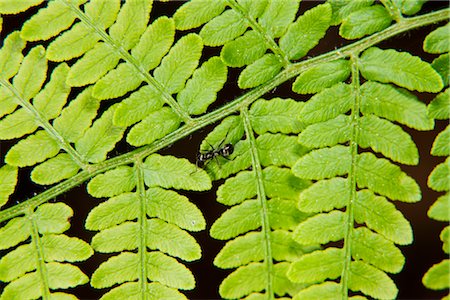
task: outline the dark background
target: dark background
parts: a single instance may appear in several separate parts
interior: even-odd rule
[[[412,137],[419,149],[420,161],[419,166],[402,166],[402,169],[415,179],[420,185],[423,197],[419,203],[409,204],[398,202],[394,203],[412,224],[414,235],[414,241],[412,245],[400,247],[406,258],[406,263],[402,272],[391,276],[399,289],[398,299],[439,299],[445,295],[446,291],[432,291],[425,288],[421,281],[423,274],[434,264],[446,258],[439,235],[446,224],[432,220],[427,217],[427,210],[442,193],[435,192],[427,187],[427,178],[436,165],[444,161],[444,158],[430,156],[430,149],[435,138],[447,125],[449,121],[437,121],[434,131],[422,132],[403,127]],[[223,279],[231,271],[221,270],[214,267],[212,261],[225,243],[213,239],[207,234],[213,222],[225,211],[226,207],[215,201],[215,191],[222,182],[215,182],[212,191],[202,193],[184,192],[202,211],[207,221],[207,230],[193,235],[202,247],[202,258],[198,261],[186,264],[196,278],[196,290],[184,292],[189,299],[219,299],[218,287]],[[89,211],[103,199],[94,199],[88,195],[84,184],[60,196],[56,201],[64,201],[73,208],[74,214],[71,220],[72,226],[66,234],[70,236],[77,236],[89,242],[95,233],[84,230],[84,222]],[[442,24],[435,25],[413,30],[376,45],[382,49],[391,48],[401,51],[407,51],[414,55],[420,56],[423,60],[430,62],[437,56],[422,52],[422,43],[427,34]],[[191,162],[195,162],[195,158],[201,141],[214,126],[209,126],[189,137],[172,145],[159,153],[188,158]],[[12,197],[10,204],[23,201],[45,189],[29,181],[30,168],[23,168],[19,175],[18,189]],[[230,68],[227,83],[218,96],[218,101],[211,106],[209,111],[245,93],[236,86],[239,70]],[[337,27],[329,28],[327,36],[321,40],[320,44],[308,53],[310,58],[351,43],[339,37]],[[13,16],[4,16],[1,43],[10,32],[20,29],[24,21],[37,11],[36,7],[26,12]],[[171,1],[167,3],[155,2],[150,18],[154,19],[161,15],[171,15],[184,2],[178,1]],[[292,81],[281,85],[264,98],[278,97],[291,98],[302,101],[309,99],[310,95],[296,95],[291,90]],[[70,291],[81,299],[97,299],[108,290],[94,290],[88,284]],[[89,276],[109,255],[96,253],[91,259],[77,265]],[[425,4],[421,12],[429,12],[448,6],[448,1],[430,1]],[[3,159],[8,150],[17,140],[0,142],[0,165],[4,165]],[[302,1],[299,14],[316,5],[318,1]],[[114,156],[132,150],[124,144],[120,144],[118,148],[110,155]],[[429,103],[435,95],[426,93],[416,93],[424,103]],[[218,48],[205,48],[204,55],[205,60],[212,55],[218,55]],[[177,35],[186,34],[180,31]],[[32,47],[33,43],[26,47]]]

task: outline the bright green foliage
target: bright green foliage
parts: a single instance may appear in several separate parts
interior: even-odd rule
[[[350,70],[348,61],[344,60],[339,60],[332,62],[314,67],[304,72],[299,76],[297,78],[292,86],[292,90],[297,93],[304,94],[308,94],[320,92],[326,88],[330,87],[339,82],[346,80],[350,74]]]
[[[431,150],[431,154],[437,156],[443,156],[447,159],[442,163],[437,165],[428,177],[428,186],[434,190],[444,192],[428,210],[428,216],[433,219],[448,223],[450,220],[450,167],[449,126],[436,136]],[[424,275],[422,279],[423,284],[428,288],[435,290],[450,289],[450,262],[447,258],[438,263],[433,265]],[[438,119],[449,119],[450,117],[448,106],[449,100],[449,88],[446,91],[438,95],[428,106],[429,113]],[[442,231],[440,236],[443,243],[443,251],[448,254],[450,251],[450,242],[449,227],[447,226]]]
[[[318,180],[300,194],[298,205],[300,211],[315,214],[299,224],[294,230],[293,239],[301,244],[326,244],[343,240],[343,248],[329,248],[306,254],[292,264],[288,272],[288,278],[294,282],[313,285],[295,295],[294,299],[325,299],[347,294],[349,290],[379,299],[394,299],[398,292],[396,286],[386,273],[399,273],[403,267],[404,257],[395,244],[405,245],[412,243],[412,230],[410,224],[388,199],[414,203],[422,198],[418,184],[391,161],[414,165],[418,163],[419,157],[417,148],[408,133],[392,122],[396,122],[421,130],[433,129],[434,123],[425,106],[410,92],[385,83],[392,82],[404,87],[417,90],[439,91],[442,87],[441,78],[430,65],[406,53],[370,48],[363,53],[360,58],[349,61],[338,60],[327,64],[341,63],[344,71],[314,67],[302,73],[293,84],[293,90],[300,93],[318,93],[305,103],[297,118],[308,126],[298,135],[299,144],[315,149],[298,159],[292,168],[294,174],[303,179]],[[379,10],[387,14],[382,6],[368,6],[344,17],[340,30],[356,37],[371,33],[370,20],[362,26],[356,25],[359,15],[375,13]],[[361,85],[353,80],[359,77],[358,68],[367,81]],[[372,150],[389,159],[379,158],[369,152],[362,152],[362,148]],[[445,175],[436,175],[437,185],[442,186]],[[350,84],[342,83],[350,74],[352,69],[352,80]],[[327,282],[326,279],[339,279],[339,283]],[[351,25],[353,21],[355,28],[362,31],[352,31]],[[379,254],[378,249],[383,249],[383,255]],[[308,74],[316,69],[316,73]]]
[[[280,47],[287,55],[290,60],[298,59],[306,55],[307,52],[315,46],[324,35],[329,26],[331,17],[331,7],[327,3],[322,5],[319,5],[308,11],[297,19],[297,21],[290,26],[285,34],[280,40]]]
[[[27,215],[13,219],[5,226],[0,229],[0,235],[2,242],[1,249],[16,247],[0,259],[0,280],[8,283],[2,292],[2,299],[10,299],[16,297],[23,299],[37,298],[46,295],[53,295],[52,290],[73,287],[88,282],[88,277],[77,267],[69,263],[87,260],[93,253],[91,247],[85,242],[77,238],[72,238],[62,234],[70,225],[68,221],[73,213],[70,207],[62,203],[55,204],[43,204],[34,211],[30,211]],[[17,244],[29,239],[29,242],[17,246]]]
[[[193,190],[205,190],[212,186],[205,172],[196,168],[186,160],[154,154],[146,159],[144,163],[139,163],[132,167],[120,167],[99,175],[92,179],[88,186],[88,191],[95,197],[114,196],[91,211],[86,221],[86,228],[101,231],[93,237],[91,244],[96,251],[106,253],[120,252],[112,257],[98,267],[92,276],[91,285],[96,288],[104,288],[119,284],[104,296],[105,298],[132,293],[154,293],[158,295],[173,295],[178,298],[183,297],[176,289],[193,289],[196,283],[190,271],[173,257],[187,261],[198,260],[201,256],[200,247],[195,240],[186,230],[194,231],[203,230],[205,226],[205,221],[200,211],[185,197],[165,188],[171,188]],[[138,279],[141,283],[138,288],[129,284]],[[104,190],[102,186],[113,185],[115,189]],[[138,250],[138,253],[126,252]]]
[[[15,167],[7,165],[5,165],[0,168],[0,181],[2,184],[0,190],[0,206],[2,206],[7,202],[9,197],[14,191],[17,181],[18,169]]]
[[[178,94],[177,100],[183,109],[192,115],[195,115],[204,113],[209,105],[216,100],[216,94],[223,86],[226,81],[227,73],[227,69],[218,57],[213,57],[203,64],[201,68],[197,69],[190,80],[186,83],[186,87]]]
[[[450,119],[450,90],[448,87],[445,91],[437,95],[431,102],[428,107],[428,112],[430,116],[436,119],[441,120]]]
[[[413,56],[405,52],[398,52],[392,49],[386,50],[382,50],[373,46],[367,50],[362,54],[359,65],[362,76],[369,80],[379,81],[385,83],[391,82],[410,90],[433,92],[439,92],[443,87],[441,78],[433,68],[427,63],[422,61],[419,57]]]
[[[187,299],[180,291],[195,288],[195,278],[184,264],[201,258],[202,248],[190,233],[204,230],[207,224],[200,210],[178,189],[196,192],[212,189],[211,179],[223,179],[217,190],[217,201],[230,207],[211,225],[210,236],[225,241],[213,264],[230,271],[218,289],[222,298],[254,300],[281,299],[394,299],[398,291],[387,273],[399,273],[405,261],[397,245],[408,245],[414,240],[411,225],[391,201],[417,202],[422,197],[417,183],[395,164],[417,165],[420,155],[406,128],[433,130],[434,119],[446,120],[450,117],[448,81],[448,24],[431,32],[424,41],[424,50],[436,56],[431,64],[408,53],[376,48],[378,43],[417,27],[445,22],[444,10],[404,19],[422,9],[423,0],[332,0],[310,5],[297,0],[194,0],[181,4],[172,17],[152,10],[153,0],[26,0],[20,1],[0,0],[0,14],[16,14],[36,5],[41,6],[26,13],[22,28],[4,38],[0,52],[0,140],[13,140],[0,169],[0,206],[11,205],[0,213],[0,247],[5,253],[0,259],[0,280],[5,283],[0,299],[76,299],[63,291],[88,282],[87,276],[71,263],[87,259],[96,250],[109,256],[92,274],[90,286],[106,289],[101,299]],[[63,203],[43,204],[86,182],[89,196],[106,199],[88,214],[85,229],[96,231],[90,246],[83,241],[61,234],[70,227],[71,209]],[[443,193],[429,209],[429,218],[449,222],[449,127],[437,136],[430,153],[447,159],[430,174],[429,186]],[[215,157],[197,162],[197,166],[185,159],[157,154],[202,129],[213,126],[198,151]],[[424,283],[434,289],[448,288],[448,260],[444,260],[425,274]],[[27,200],[13,194],[28,173],[34,184],[53,185]],[[329,31],[347,39],[362,39],[337,49],[323,39]],[[236,99],[215,104],[236,77],[236,86],[243,90]],[[428,108],[412,91],[437,93]],[[450,252],[449,226],[440,235],[445,253]],[[290,88],[298,94],[313,94],[290,99],[276,98]],[[314,49],[330,49],[326,54],[310,54]],[[0,15],[0,29],[3,21],[10,19]]]
[[[447,53],[441,55],[435,59],[434,59],[432,63],[432,66],[441,76],[445,87],[449,85],[449,80],[450,60],[449,53]]]
[[[287,134],[299,132],[303,126],[294,116],[293,112],[301,112],[302,105],[289,99],[276,98],[269,100],[257,100],[248,111],[244,112],[238,117],[231,117],[227,119],[206,137],[205,141],[214,147],[228,143],[235,145],[234,152],[228,157],[230,161],[224,159],[206,162],[206,169],[216,177],[238,172],[237,176],[226,179],[217,192],[218,201],[231,207],[218,218],[211,227],[210,233],[212,237],[222,240],[229,240],[214,260],[214,264],[221,268],[238,268],[225,278],[219,288],[220,295],[225,298],[241,298],[245,297],[258,299],[259,295],[267,297],[293,295],[300,289],[302,285],[295,284],[286,278],[286,273],[291,262],[299,258],[306,252],[311,251],[315,247],[304,247],[294,241],[291,232],[307,215],[296,209],[296,200],[302,190],[308,186],[310,182],[294,177],[288,168],[309,150],[297,144],[296,137]],[[240,167],[235,162],[245,156],[247,163]],[[247,168],[252,165],[252,171],[240,171]],[[291,107],[289,111],[281,109],[287,106]],[[214,173],[218,168],[222,170],[220,174]],[[241,140],[245,130],[246,140]],[[246,149],[240,150],[240,145],[245,145]],[[253,291],[265,294],[251,294]],[[258,139],[253,135],[259,133]]]
[[[42,0],[31,0],[16,2],[4,1],[4,0],[0,2],[0,13],[3,14],[10,14],[25,11],[29,8],[33,6],[38,5],[44,1]]]
[[[389,26],[391,22],[391,18],[387,10],[381,5],[373,5],[358,10],[348,15],[343,21],[340,27],[339,32],[342,37],[349,39],[353,39],[360,38],[367,35],[380,31],[385,28]]]
[[[424,42],[423,47],[426,52],[433,53],[442,53],[449,52],[450,50],[450,44],[448,36],[449,34],[450,29],[450,25],[448,24],[446,25],[441,27],[437,29],[432,32],[425,38]]]
[[[59,35],[49,46],[47,50],[47,59],[54,61],[62,61],[81,56],[84,53],[93,47],[99,41],[99,36],[95,33],[91,31],[89,27],[82,23],[73,25],[73,27]],[[116,0],[109,0],[107,1],[89,1],[84,7],[86,14],[90,19],[94,23],[98,26],[103,29],[109,28],[114,23],[120,8],[120,1]]]

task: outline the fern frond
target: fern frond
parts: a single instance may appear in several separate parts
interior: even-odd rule
[[[428,210],[428,216],[432,219],[449,223],[450,219],[450,140],[450,126],[447,126],[443,131],[438,134],[433,144],[431,151],[432,155],[446,157],[445,161],[436,166],[428,178],[428,185],[431,189],[446,193],[439,197]],[[423,276],[422,281],[427,288],[435,290],[449,290],[450,286],[450,260],[445,259],[440,262],[433,265]],[[433,53],[447,53],[436,59],[434,63],[443,57],[448,57],[448,40],[444,33],[449,28],[448,24],[430,33],[425,39],[423,46],[425,51]],[[450,94],[448,86],[448,78],[443,76],[447,88],[433,99],[428,106],[428,114],[438,120],[446,120],[450,119],[450,111],[449,107],[450,99]],[[443,243],[443,251],[448,255],[450,252],[450,227],[446,226],[442,231],[440,237]],[[449,70],[441,71],[441,75],[447,76]],[[433,66],[439,71],[439,64]]]
[[[91,244],[96,251],[106,253],[121,252],[100,265],[92,276],[91,285],[96,288],[105,288],[120,284],[104,295],[101,299],[121,298],[131,294],[148,295],[155,299],[162,295],[184,299],[184,295],[176,290],[194,289],[195,279],[189,270],[174,257],[188,262],[201,258],[201,249],[195,240],[186,230],[197,231],[205,229],[205,221],[199,209],[185,197],[167,188],[194,190],[205,190],[211,187],[210,179],[204,171],[197,168],[184,159],[153,154],[143,162],[136,162],[133,167],[123,166],[94,177],[88,185],[88,191],[95,197],[112,197],[96,207],[90,212],[86,221],[86,229],[101,231],[93,237]],[[103,188],[117,182],[116,189]]]
[[[72,238],[62,234],[70,225],[68,221],[73,213],[70,207],[62,203],[55,204],[43,204],[34,211],[30,210],[25,216],[10,220],[4,227],[0,228],[1,249],[6,249],[17,246],[0,259],[0,280],[8,283],[4,289],[1,298],[10,299],[17,297],[25,299],[44,297],[74,297],[65,293],[57,293],[53,291],[74,287],[88,282],[88,277],[77,267],[69,263],[87,260],[93,253],[92,248],[85,242],[77,238]]]
[[[408,133],[392,121],[422,130],[432,129],[435,123],[427,113],[426,106],[409,92],[390,85],[375,82],[391,82],[412,90],[438,92],[442,87],[441,76],[427,63],[406,53],[370,48],[359,57],[351,56],[349,61],[341,60],[352,73],[351,85],[341,83],[350,74],[340,77],[338,70],[328,71],[317,67],[318,73],[312,68],[299,76],[291,88],[298,93],[319,93],[306,102],[299,116],[299,120],[309,125],[299,134],[298,141],[307,147],[318,148],[299,158],[292,168],[294,174],[303,179],[318,180],[300,194],[298,209],[308,213],[318,213],[302,222],[294,229],[293,239],[301,244],[319,244],[326,245],[332,242],[344,241],[343,249],[329,248],[306,254],[292,264],[288,272],[288,278],[294,282],[314,285],[297,294],[297,298],[307,295],[317,298],[324,298],[332,293],[347,297],[349,290],[358,291],[371,297],[383,299],[396,298],[397,288],[386,273],[397,273],[403,268],[404,258],[395,244],[408,244],[412,242],[412,228],[403,216],[387,199],[409,202],[420,201],[421,194],[418,184],[396,165],[384,158],[378,158],[370,152],[358,153],[360,149],[367,148],[380,153],[393,161],[413,165],[418,163],[418,150]],[[350,23],[358,18],[357,13],[351,13],[342,21],[341,30],[345,31]],[[356,12],[363,15],[371,11],[385,8],[374,6],[369,6]],[[361,34],[372,25],[357,27]],[[368,80],[362,86],[359,82],[360,74]],[[383,257],[372,251],[383,247]],[[356,223],[366,225],[357,228]]]
[[[206,163],[206,170],[216,178],[221,178],[210,171],[223,170],[219,175],[224,177],[237,172],[237,176],[226,179],[217,192],[217,201],[232,207],[223,213],[213,224],[210,231],[211,237],[222,240],[229,240],[214,260],[214,264],[221,268],[238,268],[225,278],[219,289],[220,295],[225,298],[233,298],[258,299],[263,296],[272,299],[276,296],[293,295],[303,286],[291,282],[286,276],[286,272],[291,262],[315,248],[314,246],[305,247],[293,241],[291,232],[307,215],[296,209],[296,200],[301,190],[308,186],[310,182],[294,177],[287,167],[291,167],[295,161],[310,149],[296,144],[296,137],[287,134],[300,132],[304,125],[293,117],[292,112],[301,112],[302,104],[288,99],[275,98],[270,100],[258,100],[247,110],[243,110],[240,115],[227,118],[206,137],[203,147],[217,147],[226,143],[235,144],[235,150],[230,157],[230,161],[223,159],[218,162],[211,161]],[[247,164],[242,164],[238,170],[236,160],[246,157]],[[285,109],[286,105],[290,107],[289,113]],[[252,171],[244,170],[252,166]],[[241,141],[245,132],[246,139]],[[255,133],[260,135],[255,139]]]
[[[291,0],[282,2],[262,1],[253,2],[229,0],[205,5],[201,8],[197,1],[190,2],[183,5],[174,16],[178,29],[186,30],[194,28],[206,23],[200,31],[200,35],[207,46],[224,46],[221,50],[221,57],[225,64],[231,67],[245,67],[238,79],[238,86],[244,89],[258,86],[268,81],[274,77],[293,60],[301,59],[313,48],[317,45],[319,41],[325,34],[330,25],[332,11],[329,4],[318,5],[302,15],[294,22],[295,16],[299,6],[299,0]],[[253,51],[240,51],[243,45]],[[193,20],[187,20],[187,12]],[[231,8],[226,9],[225,4]],[[207,17],[207,12],[212,14]]]

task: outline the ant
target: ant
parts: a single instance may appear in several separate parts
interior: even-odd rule
[[[228,143],[229,144],[225,144],[222,148],[215,149],[210,145],[212,149],[212,150],[209,151],[204,153],[199,153],[197,156],[197,165],[200,165],[199,164],[203,166],[209,160],[217,158],[218,156],[222,156],[224,158],[228,160],[228,158],[227,157],[233,153],[234,149],[233,145]]]

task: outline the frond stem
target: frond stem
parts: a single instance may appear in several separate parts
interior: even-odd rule
[[[286,69],[264,84],[251,90],[242,96],[215,110],[210,113],[194,119],[165,137],[150,144],[124,154],[94,165],[61,183],[26,201],[0,212],[0,222],[7,220],[24,213],[27,206],[35,207],[52,199],[87,180],[93,176],[119,166],[134,163],[136,159],[141,159],[174,143],[184,137],[188,136],[196,131],[216,122],[250,104],[262,96],[288,80],[309,69],[318,65],[350,56],[353,53],[358,53],[382,41],[409,30],[443,21],[448,19],[450,9],[442,9],[442,10],[411,18],[405,18],[401,23],[395,24],[380,32],[354,43],[341,48],[310,59],[289,65]]]
[[[44,253],[39,233],[38,228],[32,207],[28,207],[25,217],[30,221],[31,232],[31,236],[32,244],[34,248],[34,252],[36,253],[36,272],[40,278],[41,286],[41,295],[42,299],[49,299],[51,298],[48,279],[44,258]]]
[[[140,207],[139,215],[138,219],[139,227],[139,242],[138,251],[140,268],[139,279],[140,291],[141,295],[140,299],[146,299],[147,283],[147,256],[146,258],[147,250],[147,224],[146,203],[147,202],[144,181],[144,177],[142,165],[142,161],[138,160],[135,165],[136,180],[137,188],[137,193],[139,197]]]
[[[30,102],[25,100],[22,96],[20,92],[8,81],[0,77],[0,85],[2,85],[9,89],[15,96],[15,99],[19,102],[17,103],[35,117],[34,118],[39,124],[49,135],[53,137],[58,144],[60,148],[66,151],[81,169],[87,169],[88,165],[79,154],[59,133],[48,121]]]
[[[191,123],[192,119],[187,112],[183,110],[181,106],[177,102],[154,77],[149,74],[131,54],[113,39],[102,29],[97,27],[93,21],[87,16],[74,4],[67,0],[59,0],[64,2],[67,6],[71,8],[80,20],[91,28],[100,36],[102,40],[116,50],[120,54],[121,58],[133,66],[140,74],[144,81],[153,86],[160,92],[162,97],[166,103],[170,106],[185,123]]]
[[[352,236],[354,228],[354,205],[357,196],[356,192],[356,178],[358,154],[358,143],[357,143],[359,134],[360,104],[361,99],[360,94],[360,86],[359,75],[360,77],[357,61],[357,55],[351,55],[352,69],[352,84],[354,96],[354,102],[350,118],[351,118],[352,131],[351,135],[350,144],[351,158],[352,158],[350,170],[348,176],[350,183],[349,189],[350,191],[350,196],[346,208],[346,223],[344,237],[344,264],[341,279],[341,299],[348,299],[348,278],[351,271],[352,251]]]
[[[269,300],[273,300],[274,298],[273,282],[274,278],[273,269],[273,259],[271,245],[271,229],[269,219],[269,209],[267,203],[267,199],[264,186],[262,170],[255,138],[251,124],[247,107],[241,109],[241,116],[243,120],[246,136],[249,142],[249,147],[252,160],[252,167],[256,178],[257,198],[260,205],[260,214],[262,227],[261,229],[264,236],[264,250],[265,256],[264,263],[266,264],[267,272],[267,282],[266,293]]]
[[[250,27],[258,33],[260,37],[262,37],[267,47],[283,62],[284,66],[290,65],[290,62],[286,55],[277,44],[270,35],[266,34],[266,31],[262,27],[255,19],[251,18],[241,5],[234,0],[226,0],[228,4],[234,11],[238,12],[241,16],[247,20],[250,25]]]

